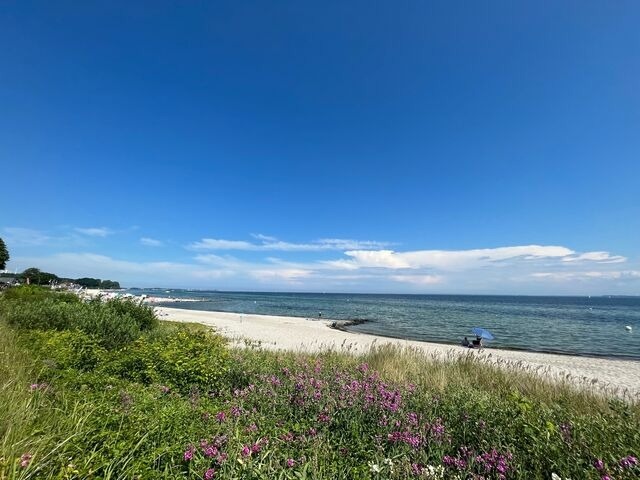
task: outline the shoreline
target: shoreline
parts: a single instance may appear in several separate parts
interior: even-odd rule
[[[582,388],[629,398],[636,401],[640,400],[640,361],[627,359],[592,357],[563,354],[488,348],[478,350],[456,345],[402,339],[362,333],[331,327],[343,320],[317,319],[310,320],[300,317],[248,314],[194,310],[160,306],[154,306],[161,320],[189,323],[196,323],[211,327],[237,345],[243,345],[248,341],[270,350],[283,350],[313,352],[332,350],[355,354],[366,353],[373,346],[392,345],[415,349],[428,356],[441,360],[468,355],[475,355],[482,360],[504,367],[526,370],[554,381],[569,382]]]

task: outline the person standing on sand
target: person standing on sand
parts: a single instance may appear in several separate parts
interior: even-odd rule
[[[322,316],[322,312],[320,310],[319,314],[319,318],[323,317]]]

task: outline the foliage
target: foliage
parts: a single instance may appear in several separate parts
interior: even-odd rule
[[[182,328],[167,334],[141,338],[121,350],[113,352],[103,369],[108,374],[145,384],[158,383],[187,394],[194,388],[204,392],[214,391],[220,388],[221,382],[229,371],[229,354],[224,341],[220,336],[204,331],[192,332]]]
[[[67,294],[47,291],[29,286],[7,290],[0,303],[0,310],[8,324],[21,329],[50,330],[80,330],[96,338],[101,345],[109,350],[123,346],[139,337],[141,333],[155,327],[158,322],[152,307],[127,299],[113,299],[106,302],[95,300],[85,303],[77,301],[77,297]]]
[[[253,348],[227,350],[222,339],[204,330],[166,324],[145,329],[136,340],[108,351],[97,334],[78,330],[13,330],[0,321],[0,380],[0,407],[0,478],[105,478],[382,479],[499,479],[538,480],[556,478],[625,480],[640,477],[640,406],[551,384],[524,372],[506,371],[472,358],[438,359],[417,356],[415,351],[378,348],[361,357],[328,352],[317,354],[270,352]],[[48,297],[32,304],[56,303]]]
[[[6,267],[6,263],[9,261],[10,257],[8,250],[4,241],[1,237],[0,239],[0,270],[4,270]]]
[[[115,281],[107,280],[102,280],[100,283],[100,288],[103,289],[119,289],[121,288],[119,282]]]
[[[42,271],[37,268],[32,267],[23,271],[18,277],[21,282],[36,285],[48,285],[60,279],[56,275],[51,273]]]
[[[0,306],[7,301],[26,302],[39,302],[46,299],[53,299],[57,302],[72,303],[79,303],[81,299],[76,295],[71,293],[58,291],[34,285],[20,285],[22,286],[13,287],[5,291],[0,299]]]

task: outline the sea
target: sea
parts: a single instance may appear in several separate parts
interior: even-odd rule
[[[366,333],[389,337],[458,345],[464,337],[475,338],[470,329],[480,327],[490,331],[496,339],[486,343],[489,347],[586,356],[633,359],[640,360],[640,297],[617,297],[603,296],[581,297],[541,296],[431,295],[304,293],[270,293],[210,291],[171,289],[129,289],[129,293],[168,298],[163,306],[197,310],[301,317],[313,321],[324,319],[349,321],[344,328],[350,331]],[[193,302],[171,302],[171,298],[198,300]]]

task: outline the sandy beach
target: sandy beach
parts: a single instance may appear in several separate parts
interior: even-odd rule
[[[311,352],[330,349],[355,353],[364,353],[374,345],[390,344],[418,349],[430,356],[445,358],[451,355],[476,355],[485,360],[510,368],[523,368],[557,381],[568,381],[580,386],[594,390],[605,390],[620,396],[640,399],[640,362],[635,361],[551,354],[488,348],[477,351],[460,346],[396,339],[359,333],[347,332],[331,328],[332,320],[308,320],[303,318],[265,315],[251,315],[234,313],[202,311],[162,307],[155,307],[162,320],[197,323],[212,327],[235,344],[242,345],[247,341],[259,344],[262,348],[276,350],[280,349]]]

